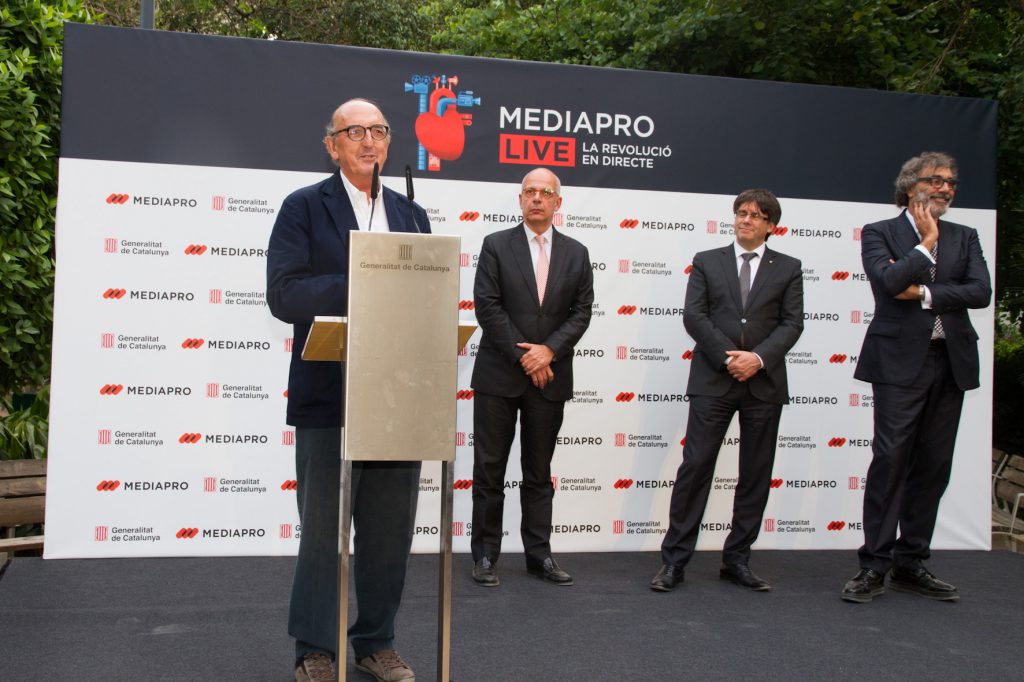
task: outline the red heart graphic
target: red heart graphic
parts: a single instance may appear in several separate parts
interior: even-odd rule
[[[442,118],[431,112],[420,113],[415,124],[416,135],[420,143],[432,154],[447,162],[458,159],[463,152],[465,141],[465,136],[463,124],[461,117],[454,106],[449,106]]]

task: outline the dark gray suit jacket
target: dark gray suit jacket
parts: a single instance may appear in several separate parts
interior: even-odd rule
[[[687,389],[687,395],[723,396],[735,382],[726,369],[726,350],[751,350],[763,359],[764,368],[749,380],[750,392],[761,401],[784,404],[789,402],[785,355],[797,341],[803,330],[803,281],[800,261],[767,248],[752,283],[745,310],[741,305],[738,273],[734,248],[732,243],[725,247],[701,252],[694,257],[685,299],[684,326],[696,343]]]
[[[921,239],[905,212],[897,217],[865,226],[862,232],[862,261],[875,299],[875,313],[866,333],[854,377],[864,381],[905,386],[913,382],[920,372],[925,361],[936,314],[940,313],[946,337],[946,346],[954,378],[961,391],[979,387],[978,336],[969,319],[967,309],[987,307],[991,299],[991,280],[975,229],[939,219],[938,255],[936,281],[930,282],[930,260],[916,247]],[[924,283],[932,294],[932,310],[923,309],[917,300],[899,300],[894,297],[912,285]]]
[[[594,296],[592,266],[587,248],[579,242],[553,229],[548,279],[543,306],[539,304],[536,279],[524,226],[521,222],[517,227],[492,233],[484,239],[475,276],[474,299],[477,321],[483,331],[471,381],[472,388],[481,392],[504,397],[520,396],[531,382],[518,362],[526,351],[515,346],[518,342],[540,343],[551,348],[555,356],[551,366],[555,378],[541,391],[549,400],[564,401],[572,397],[572,364],[574,348],[589,326]]]

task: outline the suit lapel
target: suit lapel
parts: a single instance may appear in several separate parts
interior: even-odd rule
[[[333,221],[343,245],[347,248],[349,231],[358,230],[358,224],[351,203],[340,178],[340,171],[336,171],[321,187],[321,196],[324,204]]]
[[[754,301],[757,295],[762,288],[762,284],[774,276],[776,252],[766,247],[761,261],[758,265],[747,300],[747,309],[749,309]]]
[[[898,227],[895,231],[895,236],[897,243],[894,253],[902,255],[914,248],[920,243],[920,235],[914,226],[911,222],[906,210],[896,219]]]
[[[389,227],[391,232],[418,232],[418,229],[414,226],[411,205],[408,211],[401,210],[399,203],[399,195],[382,187],[381,193],[384,207],[387,216]]]
[[[551,234],[552,232],[551,243],[549,253],[549,271],[545,289],[546,293],[553,291],[553,283],[560,281],[563,277],[565,271],[569,266],[569,259],[568,246],[564,237],[552,227]]]
[[[938,243],[938,250],[936,262],[936,281],[945,281],[949,276],[953,264],[957,258],[958,246],[954,237],[954,229],[947,223],[940,220],[938,223],[939,234]]]
[[[736,310],[743,311],[743,306],[741,300],[738,270],[736,264],[736,260],[734,248],[732,244],[719,251],[718,265],[721,269],[722,275],[722,279],[726,284],[732,299],[733,299]]]
[[[534,302],[539,306],[539,299],[532,259],[524,225],[521,224],[511,230],[509,237],[510,249],[523,277],[528,289],[532,294]]]

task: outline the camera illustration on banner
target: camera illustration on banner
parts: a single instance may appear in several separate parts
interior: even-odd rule
[[[414,75],[404,85],[405,92],[412,92],[418,96],[419,114],[415,123],[415,131],[418,143],[417,169],[421,170],[440,171],[442,161],[454,161],[461,157],[465,144],[465,127],[472,126],[472,114],[460,112],[458,107],[468,108],[481,105],[481,99],[470,90],[454,92],[460,78],[456,75]]]

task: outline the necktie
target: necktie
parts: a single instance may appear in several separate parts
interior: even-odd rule
[[[741,255],[743,262],[740,268],[739,278],[740,284],[741,304],[745,309],[751,283],[751,270],[750,261],[759,255],[756,253],[745,253]]]
[[[549,263],[545,248],[546,239],[543,235],[538,235],[534,238],[537,243],[539,251],[536,272],[536,280],[539,304],[543,302],[548,275]]]
[[[932,264],[930,268],[930,278],[931,282],[936,282],[938,246],[937,241],[936,241],[930,249],[930,253],[935,263]],[[936,314],[932,334],[932,338],[945,338],[944,330],[940,315]]]

